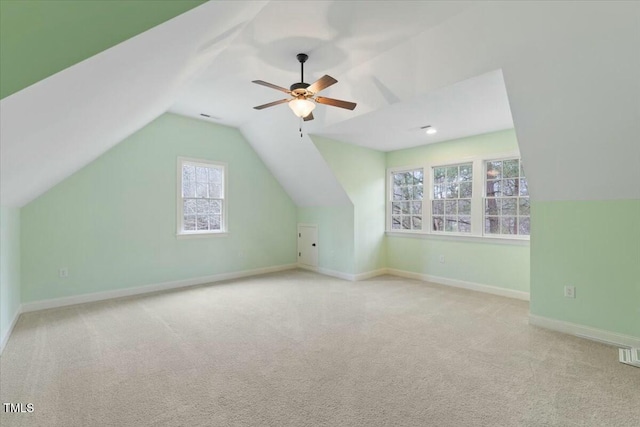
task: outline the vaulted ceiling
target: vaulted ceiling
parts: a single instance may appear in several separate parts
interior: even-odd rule
[[[213,2],[205,3],[146,31],[150,20],[139,26],[140,34],[62,70],[53,74],[2,99],[0,106],[1,204],[12,206],[24,205],[166,111],[202,118],[200,112],[213,116],[210,121],[238,127],[299,206],[348,204],[347,198],[307,134],[319,134],[385,151],[420,144],[422,136],[413,132],[428,123],[439,127],[441,140],[515,126],[534,200],[560,200],[639,198],[640,114],[640,2],[376,2],[338,1],[316,2]],[[300,79],[295,55],[301,51],[311,55],[304,69],[308,83],[328,73],[340,81],[326,91],[326,96],[359,102],[354,112],[318,105],[314,121],[304,123],[304,138],[298,132],[299,121],[284,104],[258,112],[250,107],[282,98],[278,92],[249,82],[259,79],[286,87]],[[47,37],[39,23],[14,31],[21,37]],[[56,23],[45,19],[44,28],[55,32]],[[180,8],[157,16],[159,23]],[[71,52],[64,56],[71,62],[81,57]],[[3,96],[25,83],[6,89],[3,79]],[[30,64],[29,52],[20,52]]]

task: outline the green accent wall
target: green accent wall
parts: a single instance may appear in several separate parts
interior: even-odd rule
[[[314,224],[318,225],[318,267],[331,271],[351,274],[355,273],[354,230],[354,207],[350,206],[320,207],[298,207],[298,223]]]
[[[602,201],[538,201],[532,203],[533,233],[531,237],[531,299],[530,310],[532,314],[640,338],[640,199],[628,200]],[[565,298],[563,294],[565,285],[573,285],[576,289],[576,299]]]
[[[528,245],[514,244],[502,244],[483,239],[471,242],[453,237],[427,236],[419,238],[406,236],[387,236],[387,264],[389,268],[452,279],[525,292],[529,292],[530,284],[530,249]],[[515,130],[506,130],[390,152],[386,156],[387,168],[420,165],[430,163],[440,163],[455,162],[471,156],[500,154],[519,151]],[[445,263],[439,263],[439,258],[443,254],[445,258]]]
[[[280,265],[296,263],[296,206],[237,129],[166,113],[22,209],[22,303],[139,286]],[[177,238],[177,156],[224,162],[228,163],[228,236]],[[60,267],[68,267],[69,277],[62,279],[57,276]]]
[[[12,208],[2,207],[0,210],[0,342],[4,341],[8,332],[10,325],[19,309],[21,301],[20,298],[20,269],[21,265],[20,258],[20,208]]]
[[[354,216],[354,256],[355,273],[363,273],[377,270],[386,267],[386,248],[384,243],[385,221],[385,182],[386,158],[385,153],[313,135],[312,140],[344,189],[353,204]]]
[[[69,67],[204,3],[200,0],[71,0],[67,1],[53,0],[36,1],[2,0],[0,4],[0,98],[3,98]]]

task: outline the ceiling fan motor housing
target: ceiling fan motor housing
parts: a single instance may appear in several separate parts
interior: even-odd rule
[[[305,90],[310,86],[310,84],[302,82],[298,82],[291,85],[290,88],[291,92],[297,95],[300,95],[305,94],[309,91]]]

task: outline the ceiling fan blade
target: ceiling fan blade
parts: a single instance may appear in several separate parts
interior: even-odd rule
[[[307,90],[314,93],[314,94],[319,92],[324,89],[338,82],[337,81],[337,80],[332,77],[328,75],[325,75],[319,79],[308,87]]]
[[[251,82],[253,83],[268,87],[287,93],[290,93],[290,90],[261,80],[255,80]]]
[[[305,121],[315,120],[314,119],[314,117],[312,112],[307,115],[307,116],[302,119]]]
[[[277,105],[288,102],[292,99],[288,98],[286,99],[284,99],[276,101],[258,106],[254,107],[253,108],[257,110],[260,110]]]
[[[331,98],[321,97],[316,97],[315,99],[317,103],[333,106],[351,110],[355,109],[355,108],[357,104],[352,102],[344,101]]]

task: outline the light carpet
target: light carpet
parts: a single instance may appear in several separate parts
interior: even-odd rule
[[[527,325],[528,303],[517,300],[388,276],[353,283],[299,270],[186,289],[23,314],[0,360],[0,401],[34,403],[34,413],[0,414],[1,426],[482,426],[640,426],[640,369],[618,363],[618,349]]]

